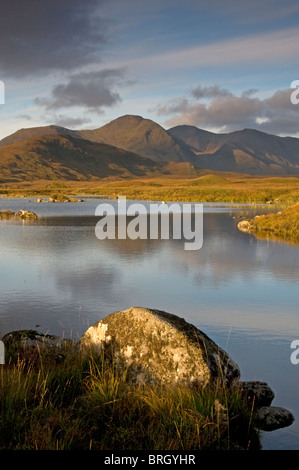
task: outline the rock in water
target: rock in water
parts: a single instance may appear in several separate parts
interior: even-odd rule
[[[93,347],[113,354],[114,366],[121,371],[127,370],[127,377],[134,383],[164,384],[177,383],[206,385],[215,380],[227,385],[240,378],[240,370],[236,363],[215,343],[201,331],[181,318],[175,315],[158,310],[152,310],[145,308],[134,307],[123,311],[112,313],[89,328],[82,337],[80,343],[85,347]]]
[[[17,218],[26,219],[37,219],[38,217],[36,213],[29,211],[24,210],[20,210],[16,215]]]
[[[258,409],[255,418],[255,422],[258,428],[265,431],[271,431],[285,427],[289,426],[293,423],[294,419],[293,415],[290,411],[280,407],[265,406]]]
[[[266,406],[270,406],[275,396],[273,391],[266,382],[256,381],[239,381],[238,386],[247,400],[248,404],[251,404],[255,409],[260,408]]]

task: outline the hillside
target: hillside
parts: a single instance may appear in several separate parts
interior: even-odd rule
[[[45,126],[29,128],[25,128],[21,129],[10,135],[1,140],[0,141],[0,147],[1,147],[17,143],[30,138],[37,137],[41,137],[49,135],[66,135],[74,137],[81,138],[81,137],[77,132],[60,126],[51,125],[49,126]]]
[[[145,119],[139,116],[127,115],[114,120],[98,129],[77,131],[84,138],[96,142],[100,142],[116,146],[123,149],[134,152],[157,161],[190,162],[194,153],[183,142],[179,141],[158,124],[148,119]]]
[[[194,152],[192,162],[196,165],[202,168],[217,171],[228,171],[244,173],[255,175],[286,175],[299,174],[299,139],[288,137],[281,137],[264,133],[253,129],[247,129],[225,134],[217,134],[210,132],[204,131],[193,126],[185,126],[177,126],[168,130],[168,133],[180,140]]]
[[[65,135],[54,134],[40,137],[33,137],[8,145],[0,147],[0,181],[18,181],[25,180],[30,181],[39,179],[46,180],[55,180],[59,179],[72,180],[93,180],[108,177],[119,177],[124,178],[150,176],[159,176],[168,174],[167,164],[158,163],[136,154],[105,144],[97,143]]]

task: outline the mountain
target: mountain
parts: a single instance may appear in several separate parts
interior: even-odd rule
[[[25,128],[21,129],[10,135],[1,140],[0,141],[0,147],[12,144],[34,137],[40,137],[48,135],[66,135],[74,137],[81,138],[80,134],[75,131],[63,127],[52,125],[48,126],[45,126],[29,128]]]
[[[98,129],[78,131],[81,137],[95,142],[99,142],[113,145],[126,150],[131,151],[150,158],[155,161],[191,162],[193,153],[188,146],[171,135],[163,128],[153,121],[134,115],[126,115],[118,118]]]
[[[193,126],[184,125],[174,127],[168,130],[169,134],[178,139],[192,150],[193,154],[192,163],[201,168],[218,171],[228,171],[244,173],[255,175],[276,175],[299,174],[299,139],[290,137],[280,137],[252,129],[246,129],[225,134],[217,134],[199,129]]]
[[[61,179],[74,180],[95,180],[106,177],[128,178],[137,177],[166,175],[178,169],[168,169],[169,163],[154,162],[150,159],[128,151],[106,144],[92,142],[84,139],[65,135],[52,134],[32,137],[4,146],[0,146],[0,181],[45,180]],[[194,169],[194,175],[198,175],[198,170]],[[187,165],[193,166],[189,162]]]
[[[215,171],[232,172],[254,175],[299,175],[299,139],[290,137],[281,137],[250,129],[226,133],[218,134],[187,125],[177,126],[167,130],[151,120],[132,115],[124,115],[97,129],[85,130],[73,130],[57,126],[49,126],[21,129],[0,141],[0,178],[14,180],[39,178],[44,179],[62,178],[73,179],[92,179],[106,177],[128,177],[168,175],[187,177],[198,176],[200,169]]]

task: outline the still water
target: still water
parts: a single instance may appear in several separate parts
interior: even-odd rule
[[[98,240],[95,234],[95,209],[102,200],[88,197],[81,203],[40,203],[26,198],[0,200],[0,209],[31,210],[39,215],[39,221],[0,221],[0,335],[12,330],[33,328],[43,332],[77,338],[91,325],[110,313],[134,306],[140,306],[164,310],[182,317],[202,330],[231,355],[241,368],[241,380],[265,380],[276,393],[272,405],[290,409],[296,420],[290,427],[262,434],[263,449],[299,449],[299,366],[291,363],[291,342],[299,337],[299,246],[278,242],[262,241],[237,230],[238,216],[264,213],[270,208],[258,206],[213,204],[204,204],[203,227],[203,247],[196,251],[184,251],[184,242],[177,240]],[[116,201],[108,201],[117,207]]]

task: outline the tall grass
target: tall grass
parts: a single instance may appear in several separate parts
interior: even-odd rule
[[[0,376],[0,449],[55,450],[84,449],[109,450],[161,450],[230,449],[239,446],[243,448],[258,446],[258,434],[254,426],[251,411],[238,388],[230,390],[219,386],[209,387],[205,389],[180,385],[164,387],[146,384],[133,385],[128,382],[125,371],[122,375],[115,371],[111,362],[107,362],[103,356],[87,355],[77,350],[69,352],[57,362],[57,355],[40,351],[31,355],[30,350],[24,359],[11,355],[7,364],[1,365]]]

